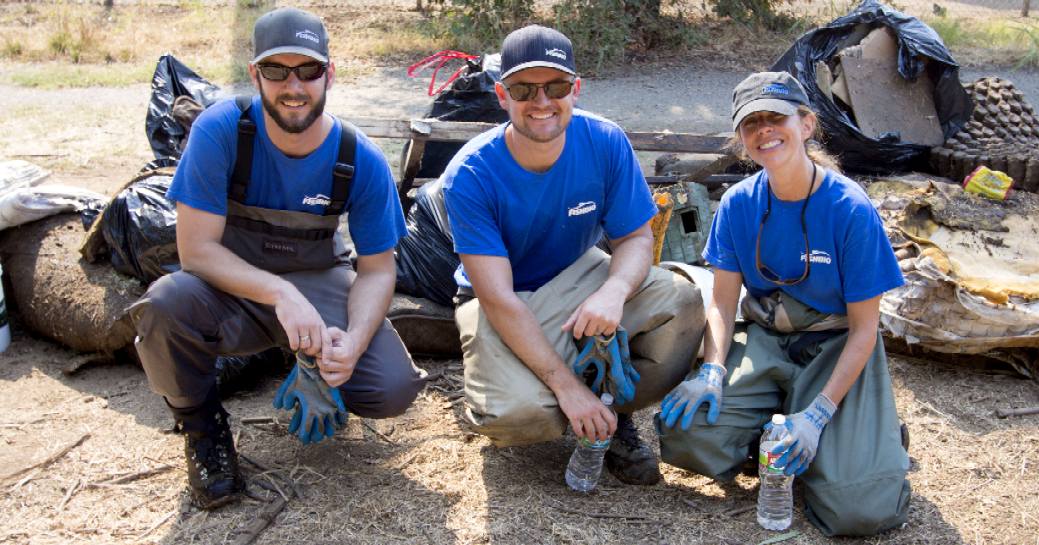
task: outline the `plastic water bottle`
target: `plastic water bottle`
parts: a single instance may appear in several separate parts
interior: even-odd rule
[[[605,455],[610,445],[610,438],[603,440],[591,440],[579,436],[577,445],[569,461],[565,474],[566,483],[575,491],[586,493],[594,489],[601,474]],[[608,393],[603,393],[600,399],[609,408],[613,402],[613,396]]]
[[[794,477],[783,475],[783,468],[775,465],[779,455],[771,454],[771,450],[776,447],[786,434],[785,415],[777,414],[772,417],[772,428],[764,432],[760,440],[759,459],[759,475],[760,481],[757,511],[757,522],[764,528],[770,530],[783,530],[791,526],[793,509],[792,486]]]

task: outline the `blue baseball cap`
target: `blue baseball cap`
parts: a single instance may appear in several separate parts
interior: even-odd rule
[[[572,75],[576,75],[572,45],[570,40],[557,30],[537,25],[529,25],[510,33],[503,41],[501,55],[502,79],[521,70],[537,67],[546,67],[556,69]]]
[[[254,50],[255,56],[252,62],[255,63],[274,55],[291,53],[307,56],[323,63],[328,63],[328,36],[324,25],[316,15],[299,9],[286,7],[273,10],[261,16],[256,22],[254,28]]]

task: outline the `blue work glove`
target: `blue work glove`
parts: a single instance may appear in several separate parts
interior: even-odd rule
[[[723,381],[726,371],[724,367],[715,363],[705,362],[700,367],[695,377],[686,380],[678,385],[662,399],[660,418],[666,427],[672,428],[681,416],[681,430],[688,430],[697,411],[705,403],[709,404],[706,419],[707,423],[713,425],[717,420],[723,396]]]
[[[820,436],[824,428],[830,421],[836,410],[836,405],[825,395],[820,393],[806,409],[800,412],[787,416],[785,425],[787,432],[780,444],[773,448],[772,454],[781,456],[776,462],[776,467],[784,467],[785,475],[799,475],[805,471],[814,459],[816,455]],[[773,423],[768,422],[763,429],[771,429]]]
[[[640,380],[640,376],[631,363],[627,332],[619,326],[614,335],[588,337],[572,367],[576,374],[583,377],[586,371],[594,365],[595,376],[591,385],[592,392],[600,394],[604,388],[612,394],[617,405],[622,405],[632,401],[635,395],[635,384]]]
[[[339,389],[329,386],[321,377],[313,358],[301,352],[297,352],[297,363],[276,392],[273,402],[275,408],[295,411],[289,425],[288,430],[291,434],[296,434],[303,444],[315,443],[334,435],[335,429],[340,429],[346,424],[347,414]]]

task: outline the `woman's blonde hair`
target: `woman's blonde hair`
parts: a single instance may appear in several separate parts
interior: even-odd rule
[[[829,170],[840,173],[841,171],[838,159],[833,155],[824,150],[820,142],[824,135],[817,117],[811,138],[805,144],[805,151],[809,158],[817,164]],[[724,147],[739,159],[746,162],[752,162],[744,147],[737,130]],[[802,118],[812,115],[816,116],[815,112],[805,105],[798,105],[797,114]]]

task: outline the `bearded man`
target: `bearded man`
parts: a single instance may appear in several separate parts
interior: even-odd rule
[[[300,362],[276,396],[275,405],[297,411],[290,428],[306,443],[321,440],[343,424],[347,411],[372,419],[400,415],[412,402],[425,381],[385,316],[395,285],[394,247],[405,233],[403,215],[388,164],[378,148],[353,127],[324,112],[325,98],[335,79],[335,65],[329,60],[327,31],[317,16],[290,7],[263,14],[254,27],[255,56],[248,69],[259,96],[224,101],[209,107],[196,121],[167,196],[177,203],[177,244],[182,270],[159,279],[130,310],[138,330],[137,350],[153,390],[164,397],[185,437],[189,482],[195,504],[205,510],[233,501],[244,487],[226,413],[216,394],[215,360],[218,356],[254,354],[276,345],[295,351]],[[348,213],[348,225],[357,256],[355,273],[337,227],[342,213]]]

